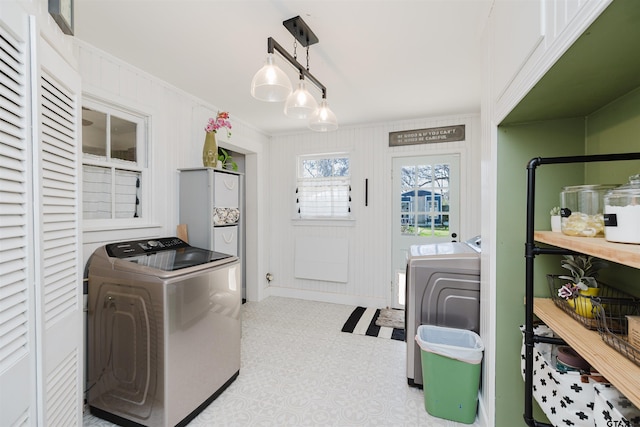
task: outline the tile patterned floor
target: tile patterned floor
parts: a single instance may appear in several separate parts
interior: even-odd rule
[[[354,307],[350,306],[275,297],[271,297],[259,303],[250,302],[243,305],[242,357],[240,375],[230,387],[188,425],[194,427],[227,426],[396,426],[456,427],[469,425],[432,417],[425,410],[422,390],[407,386],[405,363],[405,343],[400,341],[342,333],[340,329]],[[85,413],[83,426],[107,427],[113,424]]]

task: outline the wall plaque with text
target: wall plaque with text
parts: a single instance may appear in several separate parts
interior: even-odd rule
[[[389,132],[389,146],[397,146],[432,143],[447,142],[461,141],[465,140],[465,125],[453,125],[455,126],[450,126],[413,130],[394,132]]]

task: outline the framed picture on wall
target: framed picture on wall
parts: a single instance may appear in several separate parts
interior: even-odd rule
[[[49,12],[63,32],[68,35],[73,35],[73,0],[48,0],[48,8]]]

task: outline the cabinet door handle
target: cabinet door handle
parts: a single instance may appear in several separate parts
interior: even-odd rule
[[[231,232],[227,234],[223,233],[222,236],[224,241],[228,244],[232,242],[233,240],[234,233],[232,232]]]
[[[230,190],[234,190],[235,188],[235,180],[223,180],[223,182],[226,188]]]

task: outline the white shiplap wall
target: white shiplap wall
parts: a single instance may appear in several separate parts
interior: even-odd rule
[[[252,250],[247,256],[247,288],[253,299],[260,299],[269,294],[341,302],[383,306],[390,304],[391,184],[391,160],[395,156],[461,153],[462,195],[461,237],[470,237],[479,233],[479,145],[479,116],[475,114],[456,115],[399,122],[346,127],[335,132],[277,135],[269,144],[266,136],[238,120],[234,120],[234,135],[231,141],[220,140],[220,145],[247,154],[246,184],[247,210],[246,247]],[[83,247],[84,263],[96,248],[108,242],[174,234],[177,221],[177,169],[201,165],[202,123],[219,109],[78,40],[76,51],[85,94],[151,115],[149,161],[152,190],[149,222],[142,226],[112,230],[84,230]],[[296,156],[300,154],[342,151],[346,150],[352,154],[352,205],[355,221],[349,226],[310,226],[293,222]],[[294,278],[294,246],[296,236],[346,237],[349,241],[349,270],[347,283],[326,282]],[[466,141],[389,148],[388,132],[450,125],[466,124]],[[262,294],[266,271],[273,273],[274,280],[269,288]],[[364,207],[364,178],[369,178],[369,207]]]
[[[281,135],[273,137],[270,147],[270,161],[269,184],[271,191],[269,210],[270,271],[274,277],[269,288],[269,294],[341,303],[383,307],[391,304],[391,200],[392,194],[391,169],[393,157],[457,153],[461,155],[461,236],[466,239],[480,233],[480,194],[480,130],[478,113],[464,115],[349,127],[328,133],[310,133]],[[355,221],[349,224],[335,225],[310,225],[306,222],[292,220],[295,211],[294,198],[297,156],[303,154],[339,152],[351,152],[352,210]],[[344,283],[295,278],[294,271],[295,242],[298,237],[320,237],[347,238],[349,242],[348,281]],[[416,145],[390,148],[388,144],[388,132],[452,125],[466,124],[466,141],[460,142]],[[364,207],[364,180],[369,179],[369,205]]]
[[[85,263],[96,248],[108,242],[175,235],[178,221],[178,168],[202,167],[202,149],[205,121],[221,108],[211,105],[84,42],[76,39],[76,54],[82,79],[83,94],[119,106],[150,116],[149,150],[147,155],[150,178],[143,185],[150,186],[151,200],[144,201],[148,220],[136,226],[124,224],[116,229],[84,229],[83,257]],[[245,180],[247,198],[251,198],[252,212],[246,214],[247,246],[260,249],[261,219],[264,215],[263,206],[269,193],[265,180],[258,178],[265,164],[267,137],[239,119],[231,112],[234,127],[233,138],[227,141],[221,133],[219,145],[247,155],[247,164],[253,166],[246,171]],[[265,266],[263,256],[254,250],[247,266],[247,287],[251,286],[251,299],[259,299],[259,289],[264,283]]]

